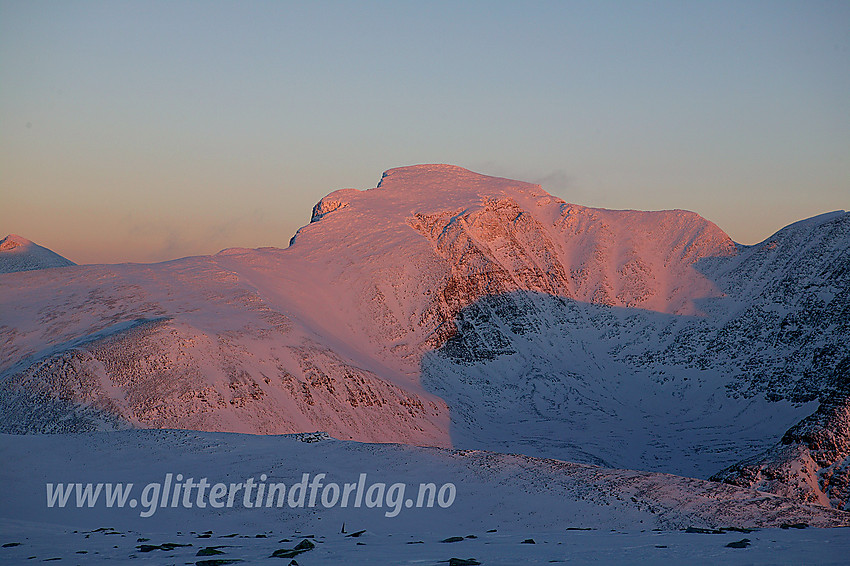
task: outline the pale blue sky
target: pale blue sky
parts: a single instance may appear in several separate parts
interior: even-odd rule
[[[481,172],[542,183],[548,191],[571,202],[593,206],[646,209],[686,208],[704,215],[742,243],[755,243],[793,220],[850,206],[850,2],[92,2],[0,1],[0,236],[15,232],[79,262],[151,261],[214,252],[228,246],[284,246],[318,199],[339,187],[374,187],[384,169],[413,163],[448,162]]]

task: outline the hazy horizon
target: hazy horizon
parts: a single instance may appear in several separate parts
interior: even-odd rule
[[[285,246],[319,199],[338,188],[374,188],[385,169],[419,163],[452,163],[480,173],[537,183],[556,197],[585,206],[637,210],[688,209],[712,221],[739,243],[754,244],[794,221],[850,206],[850,4],[843,2],[563,2],[365,3],[327,2],[102,2],[40,3],[0,0],[0,237],[14,232],[79,263],[151,262],[212,253],[228,247]]]

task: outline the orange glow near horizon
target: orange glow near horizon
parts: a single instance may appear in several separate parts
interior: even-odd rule
[[[80,263],[166,260],[233,247],[285,246],[318,200],[339,187],[373,188],[385,169],[420,163],[451,163],[485,174],[538,183],[555,196],[583,206],[638,210],[687,209],[713,221],[739,243],[754,244],[793,221],[850,206],[850,52],[849,3],[617,3],[617,10],[598,2],[488,3],[486,10],[466,3],[351,3],[346,6],[285,2],[217,3],[199,10],[193,2],[59,2],[47,10],[35,2],[0,2],[0,236],[14,232]]]

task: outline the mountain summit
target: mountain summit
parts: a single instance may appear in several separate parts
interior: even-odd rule
[[[5,273],[71,266],[76,264],[56,253],[15,234],[11,234],[0,240],[0,273]]]

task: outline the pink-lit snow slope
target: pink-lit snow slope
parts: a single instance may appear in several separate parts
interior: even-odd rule
[[[603,210],[565,203],[536,185],[481,175],[450,165],[421,165],[388,170],[376,189],[334,191],[315,206],[311,223],[300,229],[289,248],[229,249],[218,254],[147,265],[84,266],[1,275],[0,372],[12,378],[7,387],[60,400],[51,409],[64,416],[65,403],[91,408],[98,415],[112,415],[132,426],[267,433],[325,430],[342,439],[450,446],[448,409],[444,401],[420,386],[420,363],[424,353],[439,347],[454,331],[454,317],[461,309],[485,297],[523,289],[593,303],[684,315],[700,313],[695,301],[722,293],[693,267],[702,258],[735,254],[735,244],[718,227],[694,213],[679,210],[652,212]],[[34,418],[26,399],[8,409],[23,420]],[[22,430],[41,430],[37,425],[22,424]]]

